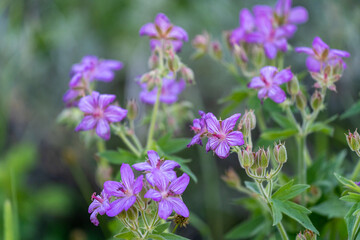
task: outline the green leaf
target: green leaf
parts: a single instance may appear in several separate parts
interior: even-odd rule
[[[298,130],[296,129],[291,128],[289,129],[284,129],[286,130],[278,129],[269,129],[265,131],[261,134],[261,138],[265,139],[266,140],[279,140],[288,138],[296,134],[297,134]]]
[[[13,213],[11,203],[8,199],[4,203],[4,240],[15,240],[15,228],[14,224]]]
[[[155,234],[152,234],[148,236],[148,239],[157,240],[165,240],[167,239],[163,237],[163,236]]]
[[[234,89],[229,95],[219,100],[220,105],[221,104],[229,102],[235,102],[238,104],[239,104],[246,98],[250,95],[250,93],[249,89],[245,88],[237,88],[239,89]]]
[[[244,183],[246,187],[255,193],[260,194],[260,192],[256,184],[257,183],[246,181]]]
[[[360,187],[353,182],[353,181],[341,176],[342,175],[340,175],[336,173],[334,173],[335,176],[338,180],[340,182],[346,187],[355,191],[356,192],[360,193]]]
[[[345,222],[346,222],[349,239],[351,240],[355,239],[358,232],[358,229],[354,229],[356,228],[355,224],[358,216],[354,216],[353,213],[359,209],[360,209],[360,203],[356,203],[350,208],[345,217]]]
[[[360,101],[358,101],[356,102],[341,115],[340,119],[344,119],[348,118],[352,116],[360,113]]]
[[[346,201],[349,202],[360,202],[360,194],[351,192],[348,193],[348,194],[340,198],[340,200]]]
[[[287,117],[281,114],[274,112],[273,113],[272,111],[271,116],[275,122],[279,124],[279,126],[280,126],[285,129],[296,129],[297,127],[294,123],[293,121],[292,121]]]
[[[125,231],[125,232],[120,233],[114,236],[116,238],[124,239],[127,240],[131,240],[135,238],[136,238],[136,236],[133,232],[129,231]]]
[[[301,184],[293,185],[294,181],[295,180],[292,180],[290,181],[278,189],[272,196],[273,199],[283,200],[282,201],[291,199],[298,195],[310,187],[309,185]]]
[[[172,222],[167,222],[162,224],[161,224],[155,227],[154,232],[154,233],[159,234],[163,232],[167,229],[168,229],[171,223]]]
[[[275,199],[273,199],[274,207],[279,208],[279,210],[288,216],[292,218],[298,222],[306,228],[316,233],[317,234],[319,234],[318,230],[316,229],[307,215],[307,214],[311,213],[311,211],[304,207],[289,201],[283,201],[285,202]]]
[[[137,162],[138,160],[138,158],[132,153],[128,151],[123,149],[120,149],[117,151],[110,150],[98,153],[98,156],[104,158],[109,162],[113,164],[121,164],[125,163],[132,164]]]
[[[334,128],[322,122],[316,122],[312,124],[307,128],[308,133],[319,132],[321,132],[327,135],[332,136],[333,136],[334,130]]]
[[[162,233],[160,234],[163,238],[164,236],[164,239],[169,240],[189,240],[189,239],[172,233]]]
[[[342,202],[337,198],[331,198],[311,208],[311,211],[315,212],[321,215],[326,216],[329,218],[343,218],[348,210],[348,207]]]
[[[264,217],[261,215],[253,217],[252,218],[248,220],[241,223],[233,228],[225,235],[225,239],[237,239],[248,238],[253,237],[263,230],[263,229],[266,225],[266,221],[264,221]]]
[[[271,203],[271,208],[273,220],[273,226],[277,225],[282,220],[282,216],[283,217],[281,212],[279,208],[276,207],[272,201]]]
[[[166,135],[160,138],[157,143],[165,154],[172,154],[180,151],[186,148],[187,144],[189,144],[191,140],[192,139],[184,138],[174,138],[176,139],[171,138],[171,134],[166,134]]]

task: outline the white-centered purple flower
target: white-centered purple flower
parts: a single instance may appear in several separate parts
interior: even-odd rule
[[[74,64],[72,67],[71,75],[72,77],[70,83],[70,87],[74,87],[78,83],[79,79],[82,79],[89,82],[96,80],[100,81],[109,82],[113,80],[114,76],[114,72],[123,68],[122,62],[115,60],[100,59],[95,56],[85,56],[80,63]]]
[[[110,139],[110,123],[115,122],[119,122],[125,118],[127,114],[127,110],[123,109],[120,106],[110,105],[115,99],[117,96],[109,94],[100,94],[94,90],[91,95],[83,97],[79,102],[78,106],[81,111],[85,113],[85,116],[75,130],[78,131],[85,131],[89,130],[96,129],[96,134],[100,137],[106,140]]]
[[[312,48],[304,47],[298,47],[294,50],[299,53],[304,53],[308,55],[306,62],[307,69],[311,72],[319,72],[324,69],[328,65],[334,66],[338,64],[341,65],[342,69],[346,69],[346,65],[342,58],[350,57],[350,53],[342,50],[332,49],[319,37],[315,37],[312,44]]]
[[[96,226],[100,225],[99,224],[97,217],[98,214],[103,215],[107,212],[106,211],[110,209],[110,206],[109,197],[103,190],[101,193],[101,195],[97,195],[96,197],[96,193],[93,193],[92,198],[93,201],[92,202],[89,206],[88,211],[88,213],[91,213],[90,218],[91,222]]]
[[[159,202],[159,206],[158,213],[159,217],[165,220],[170,216],[173,211],[180,215],[184,217],[189,217],[189,211],[188,209],[182,200],[180,196],[185,190],[189,183],[190,178],[185,172],[182,176],[176,179],[169,184],[169,182],[166,178],[160,177],[156,177],[156,186],[157,190],[155,189],[151,189],[143,196],[146,198],[150,198],[155,201]]]
[[[172,160],[161,160],[157,152],[153,150],[151,150],[147,152],[148,158],[149,159],[145,162],[132,165],[133,168],[138,171],[145,171],[146,173],[146,178],[150,185],[154,186],[155,185],[155,181],[154,177],[157,176],[162,176],[166,178],[170,181],[172,181],[176,178],[176,174],[174,170],[174,168],[179,168],[180,166],[178,163]]]
[[[150,37],[150,44],[152,51],[157,47],[161,47],[161,42],[165,43],[165,46],[169,45],[173,46],[175,51],[180,51],[183,43],[183,41],[188,41],[188,36],[185,30],[178,26],[173,25],[165,14],[159,13],[156,17],[154,23],[148,23],[142,26],[139,32],[140,36],[146,35]]]
[[[242,42],[253,42],[248,37],[249,33],[253,32],[255,29],[255,20],[252,14],[249,10],[245,8],[240,11],[239,16],[239,23],[240,27],[237,28],[231,32],[229,40],[231,44],[238,44]]]
[[[109,217],[113,217],[117,215],[123,211],[123,210],[127,211],[137,200],[137,196],[142,189],[143,185],[143,175],[140,175],[136,180],[132,170],[129,164],[122,164],[120,171],[121,177],[122,182],[110,181],[106,181],[104,184],[104,191],[110,196],[118,198],[110,204],[110,208],[105,212]]]
[[[207,151],[213,150],[218,157],[225,159],[230,153],[230,146],[240,146],[244,144],[243,136],[242,132],[238,131],[233,131],[237,121],[240,118],[241,114],[236,114],[224,120],[218,120],[212,113],[208,113],[206,117],[206,123],[209,136],[206,148]]]
[[[207,131],[206,123],[205,118],[206,120],[206,115],[203,111],[199,111],[199,116],[200,114],[201,118],[193,120],[193,125],[191,126],[191,130],[193,130],[196,135],[192,138],[191,142],[186,146],[189,147],[196,144],[202,145],[202,141],[201,138],[206,135]]]
[[[178,81],[172,77],[172,74],[169,74],[167,77],[163,78],[161,92],[160,97],[160,101],[167,104],[171,104],[175,103],[178,99],[178,95],[185,89],[186,84],[185,80],[181,79]],[[140,84],[143,90],[140,93],[140,100],[145,103],[150,104],[155,104],[157,96],[158,87],[154,87],[153,89],[149,91],[146,83]]]
[[[286,97],[285,92],[278,86],[284,83],[288,82],[292,79],[293,75],[290,69],[285,69],[279,72],[277,68],[272,66],[265,66],[260,71],[260,76],[254,77],[248,85],[249,88],[253,88],[258,90],[258,98],[262,100],[268,97],[277,103],[281,103],[285,101]]]

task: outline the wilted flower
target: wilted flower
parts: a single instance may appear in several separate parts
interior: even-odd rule
[[[143,196],[146,198],[150,198],[155,201],[159,202],[159,208],[158,213],[159,217],[166,220],[171,214],[174,210],[178,214],[184,217],[189,217],[189,211],[188,209],[180,197],[180,196],[185,190],[190,180],[189,176],[185,172],[182,176],[176,179],[169,184],[169,182],[166,178],[160,177],[155,177],[156,185],[158,190],[152,189],[148,190],[148,192]]]
[[[292,79],[293,75],[290,69],[285,69],[278,72],[277,68],[272,66],[265,66],[260,71],[260,76],[254,77],[248,85],[249,89],[250,88],[258,89],[258,98],[263,99],[268,97],[277,103],[281,103],[285,101],[286,97],[285,92],[278,86],[284,83],[288,82]]]
[[[172,169],[177,168],[181,167],[178,163],[172,160],[161,160],[158,154],[158,153],[153,150],[147,151],[148,159],[146,162],[141,163],[137,163],[133,165],[133,168],[138,171],[145,171],[146,173],[146,178],[149,183],[153,186],[155,185],[155,181],[154,177],[155,175],[157,176],[161,175],[165,177],[170,181],[172,181],[176,178],[176,174],[174,170]]]
[[[122,182],[110,181],[106,181],[104,184],[104,191],[110,196],[118,198],[110,204],[110,208],[106,212],[107,216],[113,217],[117,215],[124,210],[127,211],[135,202],[137,198],[137,194],[142,190],[143,184],[143,177],[141,174],[136,180],[132,170],[129,164],[122,164],[120,171],[121,175]]]
[[[93,91],[91,95],[82,98],[79,103],[79,109],[86,114],[85,116],[75,130],[78,131],[85,131],[95,129],[98,136],[106,140],[110,139],[110,128],[109,123],[115,122],[119,122],[125,118],[128,111],[120,107],[113,105],[109,105],[114,101],[116,97],[115,95],[105,94],[100,95],[97,91]]]
[[[150,37],[150,44],[152,51],[157,47],[161,47],[162,40],[165,45],[171,45],[176,52],[180,51],[183,43],[183,41],[188,41],[188,36],[186,32],[183,28],[173,25],[165,14],[159,13],[156,17],[154,23],[148,23],[142,26],[139,32],[140,36],[146,35]]]
[[[92,202],[89,206],[88,211],[88,213],[91,213],[90,218],[91,222],[96,226],[100,225],[99,224],[99,222],[97,218],[97,214],[104,215],[110,208],[109,196],[103,190],[101,193],[101,195],[97,195],[96,197],[96,193],[93,193],[92,198],[93,201]]]

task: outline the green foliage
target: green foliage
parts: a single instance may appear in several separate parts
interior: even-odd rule
[[[123,232],[119,233],[114,236],[116,238],[127,240],[131,240],[136,238],[136,236],[133,232],[126,230]]]
[[[159,234],[163,232],[167,229],[168,229],[171,224],[171,222],[167,222],[162,224],[161,224],[157,226],[154,230],[154,233]]]
[[[360,187],[351,180],[348,179],[336,173],[334,173],[335,177],[337,178],[339,182],[343,184],[345,187],[358,193],[360,193]]]
[[[168,240],[187,240],[189,239],[184,237],[171,233],[166,233],[164,232],[160,234],[161,237],[162,235],[163,239]]]
[[[295,180],[292,180],[290,181],[278,189],[272,196],[273,199],[277,199],[283,201],[291,199],[298,195],[309,188],[311,186],[303,184],[299,184],[293,185],[294,181]]]
[[[294,128],[290,128],[286,129],[268,129],[264,131],[261,135],[261,137],[262,139],[274,141],[275,140],[281,140],[286,139],[297,134],[298,132],[298,130]]]
[[[239,239],[250,238],[254,237],[261,232],[265,231],[263,230],[268,230],[269,226],[270,225],[268,221],[264,221],[264,217],[261,215],[256,215],[258,216],[254,216],[247,220],[239,224],[233,228],[225,235],[225,239]]]
[[[139,158],[134,154],[126,150],[122,149],[118,149],[118,151],[116,151],[110,150],[98,153],[98,156],[104,158],[110,163],[115,164],[120,164],[118,165],[125,163],[129,164],[133,164],[141,161],[145,161],[145,157],[141,159]]]
[[[329,218],[343,218],[346,214],[349,208],[348,206],[335,197],[332,197],[328,199],[315,206],[313,206],[310,210],[321,215],[326,216]]]
[[[190,219],[190,224],[198,230],[201,234],[201,235],[207,239],[210,239],[211,234],[211,230],[207,223],[204,222],[196,213],[192,212],[190,212],[191,220]]]
[[[224,118],[230,114],[236,108],[246,99],[252,94],[252,91],[249,91],[249,89],[245,87],[246,88],[243,87],[232,90],[232,91],[229,95],[219,100],[220,105],[221,104],[225,103],[229,103],[228,104],[222,111],[220,115]]]
[[[189,144],[191,140],[192,139],[184,138],[173,138],[172,139],[171,134],[166,134],[157,141],[158,146],[160,147],[162,151],[168,154],[172,154],[180,151],[186,148],[187,144]]]
[[[358,101],[356,102],[342,114],[340,118],[343,119],[345,119],[353,116],[360,113],[360,101]]]
[[[13,214],[14,214],[12,209],[11,202],[8,200],[7,199],[4,203],[4,226],[4,240],[15,240],[16,238],[16,232],[14,223]]]
[[[349,240],[351,240],[355,239],[359,232],[359,214],[353,214],[356,213],[360,208],[360,202],[354,204],[347,213],[345,217],[347,228]]]

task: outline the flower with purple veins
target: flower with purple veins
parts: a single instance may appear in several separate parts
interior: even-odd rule
[[[193,125],[191,126],[191,130],[193,130],[196,135],[192,138],[191,142],[186,146],[189,147],[196,144],[202,145],[202,141],[201,139],[207,132],[206,122],[205,121],[206,115],[203,111],[199,111],[199,116],[200,114],[201,118],[193,120]]]
[[[93,201],[92,202],[89,206],[88,211],[88,213],[91,213],[90,218],[91,222],[96,226],[100,225],[99,224],[97,217],[98,214],[103,215],[107,212],[106,211],[110,209],[110,207],[109,196],[105,193],[104,189],[101,193],[101,195],[97,195],[96,197],[96,193],[93,193],[92,198]]]
[[[174,79],[172,74],[168,74],[168,76],[164,78],[163,78],[161,91],[160,98],[159,100],[164,103],[169,104],[175,103],[178,99],[178,95],[185,89],[186,83],[183,79],[180,79],[180,81],[176,81],[176,79]],[[145,103],[150,104],[155,104],[157,96],[158,87],[154,87],[150,92],[147,87],[147,86],[148,85],[144,83],[139,85],[144,89],[140,93],[140,100]]]
[[[183,41],[188,42],[188,37],[187,32],[182,28],[178,26],[174,26],[170,21],[166,15],[160,12],[156,17],[154,23],[148,23],[142,26],[139,32],[140,36],[146,35],[150,37],[150,45],[153,51],[156,47],[161,47],[162,41],[166,45],[171,45],[177,53],[180,51],[183,43]]]
[[[113,217],[117,215],[123,211],[123,210],[127,211],[137,200],[137,196],[142,189],[143,185],[143,175],[140,175],[136,180],[132,170],[129,164],[122,164],[120,171],[121,175],[122,182],[110,181],[106,181],[104,184],[104,191],[110,196],[118,198],[114,201],[110,203],[110,208],[105,212],[109,217]]]
[[[278,86],[284,83],[288,82],[292,79],[293,75],[290,69],[285,69],[279,72],[277,68],[272,66],[265,66],[260,71],[260,76],[254,77],[248,85],[249,89],[250,88],[258,89],[258,99],[265,99],[268,97],[277,103],[281,103],[285,101],[286,96],[285,92]]]
[[[146,198],[150,198],[155,201],[159,202],[159,208],[158,213],[159,217],[165,220],[170,216],[173,211],[180,215],[184,217],[189,217],[189,211],[188,209],[182,200],[180,196],[185,190],[190,180],[190,178],[185,172],[182,176],[176,179],[169,184],[168,180],[162,177],[155,177],[156,185],[158,190],[152,189],[148,190],[148,192],[143,196]]]
[[[70,87],[74,87],[78,82],[78,81],[83,79],[90,82],[96,80],[100,81],[109,82],[113,80],[114,76],[113,70],[114,72],[123,68],[122,62],[115,60],[99,59],[95,56],[85,56],[80,63],[74,64],[72,68],[71,75],[72,77],[70,83]]]
[[[85,113],[85,116],[76,128],[75,131],[85,131],[95,129],[98,136],[106,140],[110,139],[110,127],[109,123],[115,122],[119,122],[125,118],[127,114],[127,110],[123,109],[120,106],[110,105],[115,99],[117,96],[109,94],[100,94],[94,90],[91,95],[83,97],[80,101],[78,105],[80,110]]]
[[[181,167],[178,163],[172,160],[161,160],[158,154],[158,153],[153,150],[151,150],[147,152],[148,158],[149,159],[145,162],[132,165],[133,168],[138,171],[145,171],[146,173],[146,178],[150,185],[154,186],[155,182],[154,178],[155,174],[161,175],[165,177],[170,181],[172,181],[176,178],[176,174],[174,170],[172,169],[177,168]]]
[[[241,114],[236,114],[224,120],[218,120],[212,113],[208,113],[206,117],[206,123],[208,132],[210,135],[206,147],[207,151],[213,150],[218,157],[225,159],[230,153],[230,146],[240,146],[244,144],[243,135],[240,131],[233,131],[234,128],[238,119],[240,118]]]
[[[249,40],[248,38],[248,34],[254,31],[255,27],[255,22],[254,18],[252,14],[249,10],[245,8],[240,11],[239,16],[239,21],[240,27],[237,28],[232,31],[230,35],[230,39],[229,39],[231,44],[238,44],[241,42],[251,42],[250,38]]]
[[[330,49],[328,45],[319,37],[315,37],[312,44],[312,48],[304,47],[298,47],[294,50],[299,53],[304,53],[308,55],[308,57],[306,61],[306,65],[309,71],[314,72],[319,72],[323,70],[328,64],[332,66],[340,64],[343,69],[345,69],[346,65],[342,58],[350,57],[350,53],[346,52],[346,51],[334,49]]]

